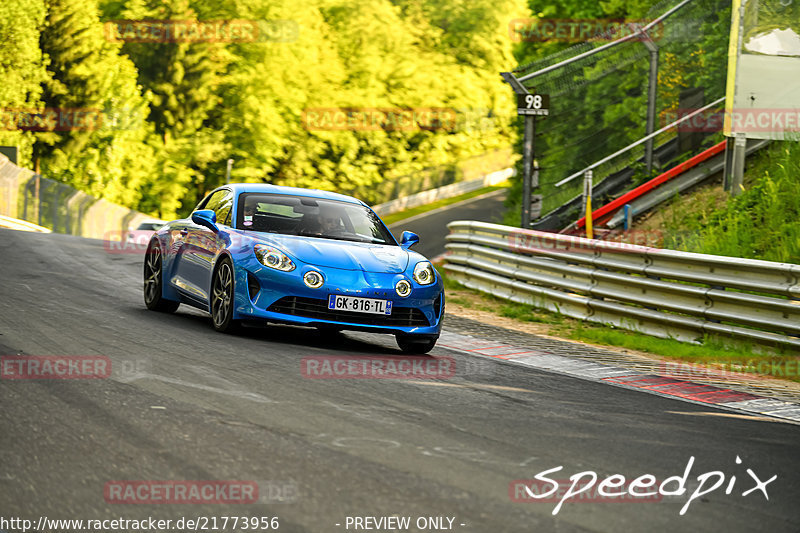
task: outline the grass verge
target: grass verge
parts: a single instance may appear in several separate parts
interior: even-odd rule
[[[800,189],[797,177],[800,173],[800,141],[775,141],[747,161],[748,167],[745,176],[746,187],[739,196],[732,198],[717,185],[702,188],[687,196],[676,197],[668,205],[656,212],[641,224],[637,224],[637,229],[659,229],[665,236],[662,247],[700,253],[792,263],[800,263]]]
[[[498,190],[510,187],[510,182],[506,181],[495,186],[484,187],[474,191],[450,198],[439,200],[432,203],[412,208],[381,217],[381,218],[387,226],[411,217],[420,214],[442,207],[469,199]]]

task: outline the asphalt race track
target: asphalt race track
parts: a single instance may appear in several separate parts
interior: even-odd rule
[[[446,236],[449,232],[446,225],[455,220],[473,220],[485,222],[501,223],[504,204],[508,189],[501,189],[484,195],[421,214],[406,220],[402,220],[390,226],[392,232],[399,241],[403,231],[407,230],[417,233],[420,237],[420,242],[413,249],[431,259],[445,252]]]
[[[411,517],[412,532],[419,517],[448,517],[441,524],[460,532],[800,531],[800,425],[729,417],[726,411],[491,361],[475,373],[472,356],[437,346],[431,357],[455,359],[457,373],[437,379],[310,379],[302,373],[304,357],[401,356],[392,337],[350,333],[331,340],[312,330],[279,326],[251,329],[237,336],[215,333],[205,315],[183,305],[174,316],[147,311],[141,297],[141,254],[108,253],[102,242],[69,236],[0,230],[0,355],[57,356],[105,356],[111,361],[111,379],[0,380],[0,516],[61,519],[244,517],[279,517],[279,531],[338,532],[364,530],[355,528],[354,517]],[[647,473],[660,480],[683,475],[690,457],[695,458],[684,496],[666,496],[659,501],[570,499],[553,515],[558,499],[546,502],[512,502],[509,486],[560,465],[564,470],[546,477],[565,479],[578,472],[595,471],[600,479],[619,473],[630,480]],[[248,480],[259,483],[257,503],[110,503],[106,487],[121,480],[159,481]],[[678,514],[698,485],[697,476],[714,471],[725,477],[718,489],[694,500],[684,515]],[[767,484],[768,501],[759,489],[741,496],[756,484],[748,470]],[[690,416],[710,410],[721,416]],[[736,475],[731,494],[724,492]]]

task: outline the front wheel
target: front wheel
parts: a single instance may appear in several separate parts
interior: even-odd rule
[[[176,311],[181,303],[163,298],[162,291],[162,272],[163,262],[161,249],[157,241],[153,240],[149,245],[145,256],[144,267],[144,285],[143,290],[145,303],[148,309],[158,311],[170,313]]]
[[[226,257],[220,261],[220,263],[216,269],[213,277],[210,307],[214,329],[221,332],[232,333],[239,329],[239,320],[233,320],[234,294],[234,284],[233,267],[231,261]]]
[[[435,345],[439,337],[432,337],[413,335],[397,335],[396,340],[399,347],[405,354],[413,354],[422,355],[431,351]]]

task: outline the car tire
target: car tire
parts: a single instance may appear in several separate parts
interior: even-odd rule
[[[143,293],[146,306],[149,310],[171,313],[176,311],[181,303],[164,298],[162,293],[163,275],[163,255],[157,239],[150,242],[145,255],[143,276],[144,280]]]
[[[399,347],[403,353],[408,354],[421,355],[426,354],[432,350],[438,339],[438,337],[430,337],[414,335],[396,335],[396,340]]]
[[[214,329],[220,332],[229,333],[233,333],[239,330],[240,325],[240,321],[233,319],[233,313],[235,297],[234,272],[232,263],[229,258],[225,257],[220,260],[215,269],[212,279],[210,302],[210,310]]]

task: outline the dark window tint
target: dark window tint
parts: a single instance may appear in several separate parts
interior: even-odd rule
[[[240,208],[236,223],[237,228],[262,232],[369,243],[396,245],[396,242],[378,217],[364,205],[325,199],[299,196],[262,193],[247,193],[240,195]]]

